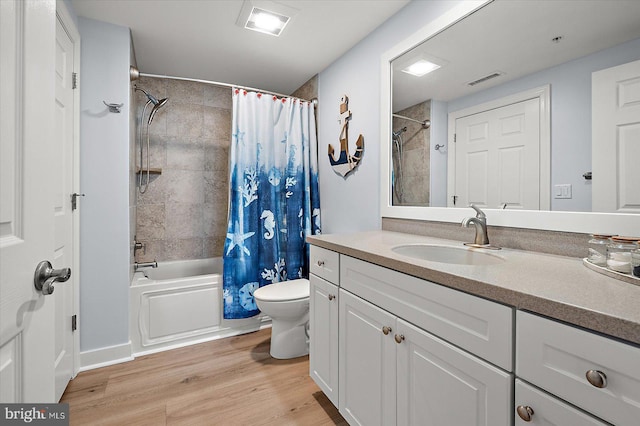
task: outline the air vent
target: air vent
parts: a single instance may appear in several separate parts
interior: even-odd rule
[[[474,86],[476,85],[487,81],[498,77],[504,74],[505,73],[497,71],[493,73],[473,81],[467,83],[468,86]]]

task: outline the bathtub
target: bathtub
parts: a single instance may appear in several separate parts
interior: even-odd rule
[[[222,258],[211,258],[194,260],[158,262],[158,268],[144,268],[134,274],[130,289],[130,332],[133,355],[141,355],[254,331],[270,325],[270,318],[264,315],[242,320],[223,320],[222,315]]]

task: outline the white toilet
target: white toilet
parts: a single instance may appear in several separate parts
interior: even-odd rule
[[[273,358],[286,359],[308,355],[309,349],[307,331],[307,325],[309,318],[309,302],[310,288],[308,279],[297,279],[268,285],[255,290],[253,294],[258,308],[272,319],[271,344],[270,353]]]

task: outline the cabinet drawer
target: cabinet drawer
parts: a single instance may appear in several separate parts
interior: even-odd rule
[[[569,425],[592,426],[607,426],[605,423],[569,405],[562,401],[519,380],[515,380],[515,426],[524,426],[528,424],[537,425]],[[527,420],[526,413],[524,419],[520,417],[518,410],[518,406],[531,408],[530,420]]]
[[[335,252],[319,247],[311,245],[310,248],[310,273],[311,273],[337,285],[339,284],[339,254]]]
[[[623,343],[551,320],[518,310],[516,317],[517,330],[516,345],[516,375],[601,418],[617,425],[636,425],[640,416],[640,348]],[[602,372],[606,378],[602,388],[594,386],[587,380],[586,375],[589,370],[594,370],[593,377]]]
[[[341,286],[370,302],[397,315],[413,324],[454,344],[508,371],[513,371],[513,309],[505,306],[427,281],[343,255],[340,261]]]

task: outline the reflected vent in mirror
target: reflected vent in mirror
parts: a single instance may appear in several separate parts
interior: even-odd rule
[[[499,71],[497,71],[488,75],[473,81],[467,83],[468,86],[474,86],[476,85],[487,81],[498,77],[502,75],[504,75],[504,73]]]

